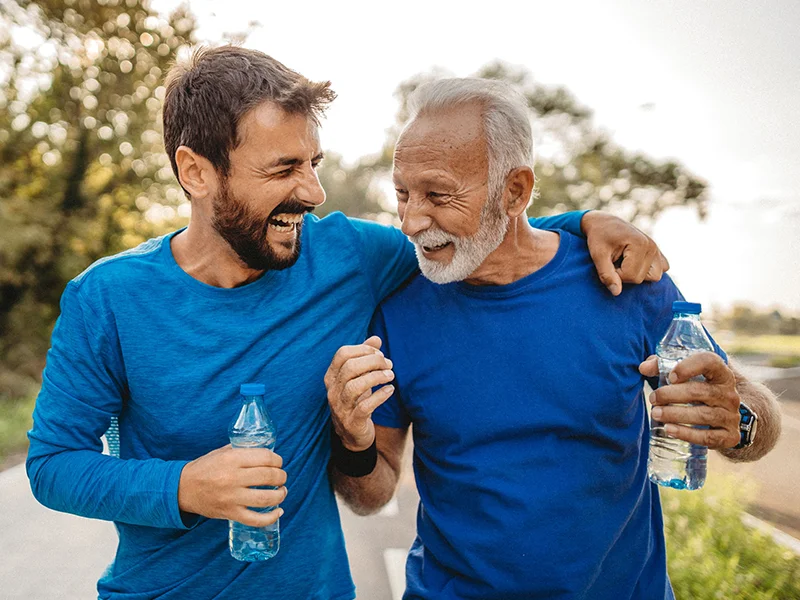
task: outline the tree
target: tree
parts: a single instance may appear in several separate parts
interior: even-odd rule
[[[169,230],[187,213],[162,145],[159,114],[164,93],[163,76],[180,51],[191,42],[196,23],[183,8],[166,19],[151,9],[148,0],[45,0],[40,2],[0,0],[0,205],[0,358],[0,396],[17,396],[27,391],[27,383],[38,378],[53,323],[58,313],[58,300],[66,282],[100,256],[132,247],[151,236]]]
[[[484,66],[475,76],[483,78],[505,80],[517,86],[528,100],[538,153],[536,170],[537,185],[540,195],[529,211],[532,216],[585,208],[609,210],[646,228],[664,211],[674,206],[693,206],[701,217],[705,216],[707,200],[706,183],[675,161],[656,161],[644,155],[626,152],[593,124],[591,110],[581,106],[565,87],[550,88],[536,82],[529,71],[496,62]],[[371,169],[375,176],[387,176],[391,167],[392,150],[402,127],[408,117],[408,97],[420,84],[447,75],[439,69],[430,73],[422,73],[400,84],[396,92],[399,102],[396,124],[390,131],[385,145],[378,159],[369,159]],[[355,190],[350,189],[346,198],[335,192],[329,194],[331,207],[360,204],[352,196],[362,190],[363,186]],[[358,163],[353,169],[361,169],[364,164]]]

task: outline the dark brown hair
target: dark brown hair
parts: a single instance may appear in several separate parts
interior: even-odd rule
[[[229,152],[237,147],[241,141],[237,130],[241,119],[251,110],[265,101],[272,101],[289,113],[305,115],[317,124],[328,105],[337,96],[330,88],[330,82],[312,82],[271,57],[261,52],[236,46],[227,45],[215,48],[201,47],[194,51],[188,64],[175,64],[166,77],[166,92],[163,110],[163,130],[165,147],[174,173],[178,177],[175,153],[179,146],[184,145],[208,159],[222,176],[228,176],[230,168]]]

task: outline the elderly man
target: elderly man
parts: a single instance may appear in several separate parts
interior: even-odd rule
[[[330,422],[323,379],[330,358],[339,346],[362,340],[377,304],[415,271],[414,249],[400,231],[336,214],[320,220],[308,214],[326,199],[315,171],[322,157],[317,122],[334,96],[327,83],[314,83],[260,52],[229,46],[200,51],[169,73],[163,111],[165,147],[177,179],[193,203],[189,226],[94,264],[66,286],[33,418],[27,467],[34,496],[48,508],[115,522],[120,538],[115,560],[97,584],[100,598],[212,599],[219,598],[347,599],[355,597],[336,505],[327,473],[330,451]],[[613,259],[624,255],[621,274],[639,282],[655,258],[649,277],[661,277],[661,256],[650,240],[631,227],[602,214],[568,215],[536,223],[586,232],[611,285],[615,284]],[[239,385],[248,381],[267,384],[266,400],[277,429],[277,450],[230,448],[227,427],[240,408]],[[268,562],[253,564],[235,561],[228,552],[227,519],[254,526],[269,525],[281,515],[281,552]],[[119,456],[102,455],[101,435],[118,421]],[[251,509],[281,503],[282,508],[269,513]]]
[[[671,302],[682,297],[669,277],[628,290],[615,300],[591,276],[592,264],[586,243],[568,232],[537,231],[524,216],[534,185],[531,132],[523,100],[500,82],[452,78],[421,87],[412,103],[412,117],[395,147],[394,178],[403,230],[414,243],[422,273],[381,304],[370,327],[376,337],[338,351],[326,376],[330,405],[345,461],[334,470],[335,486],[356,512],[369,513],[388,501],[396,487],[408,426],[413,423],[415,477],[420,496],[417,536],[407,558],[407,599],[533,599],[649,600],[673,598],[667,573],[658,488],[647,480],[647,414],[642,400],[644,379],[658,374],[651,354],[672,318]],[[719,449],[732,459],[756,459],[774,446],[780,422],[772,396],[727,367],[721,351],[689,357],[674,370],[675,383],[654,393],[655,410],[677,437]],[[762,426],[755,439],[740,445],[739,412],[740,399],[759,415]],[[706,377],[706,383],[686,382],[698,374]],[[694,429],[684,424],[707,424],[708,429]]]

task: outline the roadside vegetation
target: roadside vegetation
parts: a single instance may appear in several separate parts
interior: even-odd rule
[[[740,479],[722,475],[712,476],[702,490],[694,492],[663,490],[661,495],[664,513],[670,576],[677,600],[779,600],[800,599],[800,556],[775,541],[769,533],[757,530],[743,524],[742,516],[749,500],[753,497],[754,488],[747,488]]]

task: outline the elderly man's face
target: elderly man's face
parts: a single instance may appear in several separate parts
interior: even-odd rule
[[[403,231],[415,245],[421,270],[427,278],[438,284],[467,279],[500,244],[506,233],[509,218],[502,207],[501,190],[490,190],[488,184],[488,158],[479,105],[467,105],[423,115],[410,124],[402,134],[395,149],[393,174]]]

